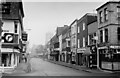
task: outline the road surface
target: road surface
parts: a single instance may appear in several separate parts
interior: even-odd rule
[[[9,74],[12,76],[98,76],[107,75],[105,74],[99,74],[93,73],[82,71],[67,67],[63,66],[48,62],[49,61],[45,61],[39,58],[31,58],[30,63],[31,63],[31,67],[32,71],[30,73],[18,74]]]

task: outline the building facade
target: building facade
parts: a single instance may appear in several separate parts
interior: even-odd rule
[[[72,61],[72,64],[76,64],[76,59],[77,45],[77,24],[78,20],[76,19],[71,23],[70,28],[71,28],[70,41],[71,47],[70,45],[71,49],[72,57],[71,63]]]
[[[24,31],[23,24],[23,20],[24,14],[22,2],[21,0],[17,1],[17,0],[14,2],[11,0],[6,0],[6,3],[5,1],[0,4],[2,9],[1,13],[0,13],[3,24],[2,30],[3,28],[2,37],[1,52],[2,53],[1,56],[1,60],[2,60],[0,65],[0,69],[4,68],[5,70],[3,71],[6,71],[10,69],[14,69],[19,63],[19,58],[22,51],[22,32]]]
[[[96,17],[96,21],[89,24],[88,25],[88,47],[90,47],[90,53],[88,53],[88,59],[89,59],[88,63],[88,67],[93,68],[93,67],[97,68],[97,45],[96,47],[97,43],[97,42],[96,38],[99,36],[97,34],[98,28],[97,15]]]
[[[99,35],[98,39],[99,37],[98,42],[98,66],[100,69],[109,70],[120,70],[120,59],[119,61],[120,57],[120,34],[119,36],[120,32],[120,2],[118,1],[110,1],[108,2],[107,2],[98,8],[95,10],[97,10],[98,18],[98,37]]]
[[[77,33],[77,49],[78,47],[77,52],[77,64],[79,65],[83,65],[88,67],[89,59],[87,54],[90,53],[90,48],[88,46],[88,24],[92,23],[92,22],[96,21],[96,15],[93,13],[86,13],[85,15],[78,20],[77,27],[78,25],[77,30],[78,30]]]

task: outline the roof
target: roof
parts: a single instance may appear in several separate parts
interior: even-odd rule
[[[87,18],[88,22],[86,23],[89,24],[97,20],[97,14],[95,13],[87,13],[81,17],[78,21],[78,23],[82,21],[83,21],[84,18]],[[92,17],[92,19],[90,18],[88,17]],[[93,18],[94,16],[94,20]]]
[[[66,26],[68,27],[65,27],[62,33],[63,34],[67,33],[68,30],[70,26]]]
[[[62,32],[67,26],[68,25],[64,25],[64,27],[57,27],[56,33],[58,37],[61,33],[62,35]]]
[[[120,1],[109,1],[107,2],[101,6],[96,9],[97,11],[101,8],[111,3],[115,3],[120,4]]]
[[[79,20],[81,20],[83,18],[87,16],[97,16],[97,14],[95,13],[86,13],[86,14],[82,16]]]
[[[77,23],[78,19],[76,19],[69,25],[72,26],[76,21]]]
[[[6,0],[6,2],[18,2],[19,3],[19,7],[21,11],[22,17],[24,17],[23,5],[22,0]]]

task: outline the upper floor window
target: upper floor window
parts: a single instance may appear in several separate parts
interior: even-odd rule
[[[83,37],[83,46],[84,48],[86,43],[85,42],[85,37]]]
[[[104,10],[104,20],[107,21],[108,19],[108,12],[106,7]]]
[[[99,14],[99,19],[100,23],[103,23],[103,11],[100,11]]]
[[[120,6],[117,7],[117,9],[118,19],[120,22]]]
[[[117,12],[120,12],[120,6],[117,6]]]
[[[96,37],[96,33],[95,32],[93,37]],[[94,38],[94,43],[95,45],[96,41]]]
[[[78,48],[80,48],[80,39],[78,39]]]
[[[85,23],[83,23],[83,30],[85,30]]]
[[[100,41],[102,44],[103,40],[103,30],[100,30]]]
[[[108,29],[106,27],[105,32],[105,42],[108,42]]]
[[[80,33],[80,27],[78,25],[78,33]]]
[[[10,2],[3,2],[1,6],[2,8],[2,14],[10,14],[10,6],[11,6]]]
[[[117,32],[118,37],[118,41],[120,41],[120,27],[118,27]]]
[[[16,22],[14,22],[14,32],[17,33],[18,23]]]

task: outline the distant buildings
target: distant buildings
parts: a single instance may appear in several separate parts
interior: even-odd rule
[[[96,9],[97,10],[97,14],[93,13],[87,13],[82,17],[80,19],[76,19],[68,26],[58,27],[55,35],[50,39],[48,46],[49,44],[48,50],[49,48],[49,58],[50,60],[66,62],[67,63],[75,64],[81,66],[85,66],[91,68],[98,68],[102,70],[108,70],[113,71],[120,70],[120,26],[120,1],[109,1],[104,4]]]

